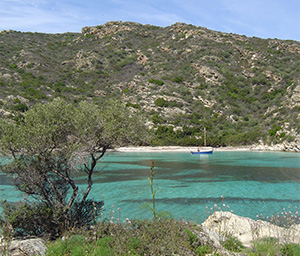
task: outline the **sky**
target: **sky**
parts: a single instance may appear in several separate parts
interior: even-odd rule
[[[80,32],[82,27],[101,25],[109,21],[128,21],[154,25],[163,27],[172,25],[177,22],[181,22],[195,25],[218,31],[243,35],[251,37],[286,39],[300,41],[300,0],[0,0],[0,31],[10,29],[25,32],[60,33],[71,32]]]

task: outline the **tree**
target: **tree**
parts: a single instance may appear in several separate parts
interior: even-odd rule
[[[76,226],[82,226],[90,223],[93,219],[91,215],[91,209],[95,208],[97,216],[101,207],[101,202],[87,200],[92,187],[92,176],[99,161],[110,147],[132,143],[143,143],[147,137],[142,120],[136,115],[130,112],[118,102],[107,103],[102,109],[88,102],[82,102],[76,107],[59,98],[52,102],[44,105],[40,104],[24,113],[24,118],[17,123],[1,119],[0,126],[0,147],[3,155],[10,155],[13,161],[2,167],[3,172],[13,175],[15,187],[36,199],[40,206],[49,210],[49,222],[56,227],[50,229],[48,223],[44,228],[46,221],[36,223],[37,229],[42,233],[50,232],[52,236],[59,234],[66,228]],[[78,172],[84,172],[88,181],[85,190],[81,195],[73,175]],[[6,212],[9,216],[14,209],[6,203]],[[30,233],[29,229],[25,232],[23,228],[19,228],[20,232]],[[34,204],[34,209],[40,208]]]

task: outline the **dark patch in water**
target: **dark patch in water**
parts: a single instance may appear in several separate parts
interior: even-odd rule
[[[210,203],[216,204],[219,206],[223,204],[223,203],[220,198],[208,197],[210,198],[166,198],[156,199],[156,202],[158,202],[166,204],[173,204],[188,205],[197,204]],[[265,198],[250,198],[230,197],[226,197],[226,204],[231,203],[237,203],[258,202],[280,202],[294,204],[300,204],[300,200],[283,199]],[[137,199],[133,200],[122,200],[122,202],[131,203],[137,203],[152,202],[152,200],[148,199]]]

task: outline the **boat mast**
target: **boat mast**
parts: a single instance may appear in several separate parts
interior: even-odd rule
[[[206,127],[204,127],[204,145],[206,148]]]

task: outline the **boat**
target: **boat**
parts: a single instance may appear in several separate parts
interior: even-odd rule
[[[195,155],[204,154],[211,154],[213,153],[213,149],[211,148],[207,148],[206,145],[206,129],[204,126],[204,148],[198,148],[197,151],[191,151],[191,154]]]
[[[191,151],[191,154],[195,155],[200,154],[212,154],[213,152],[213,150],[211,149],[201,149],[203,150],[198,149],[197,151]]]

